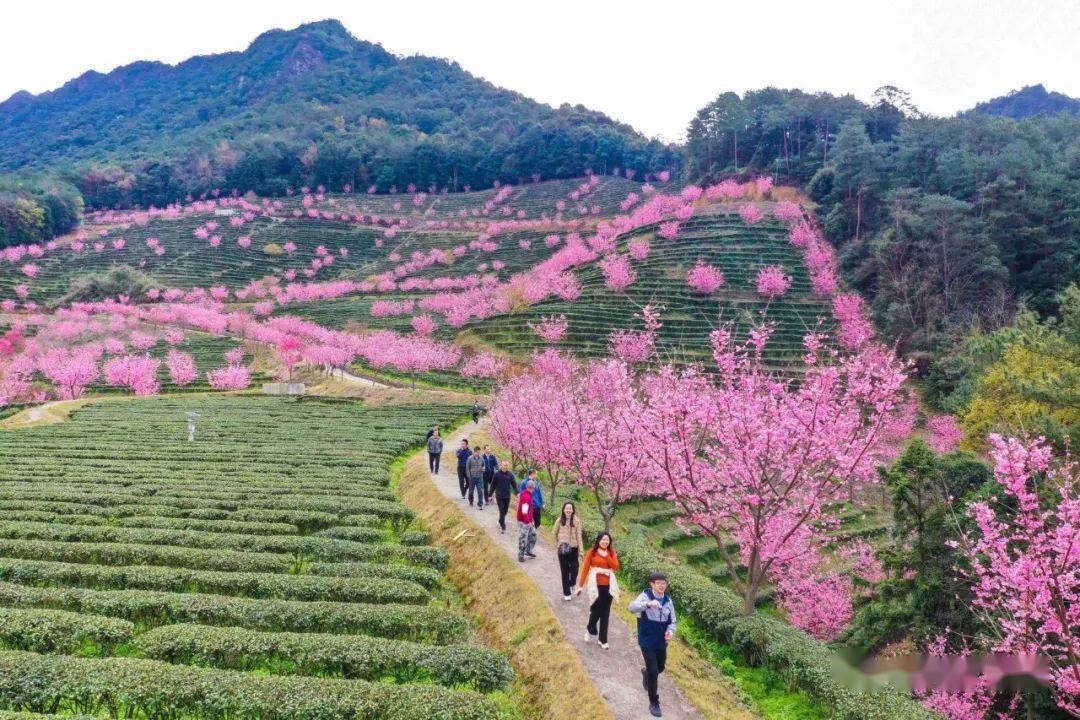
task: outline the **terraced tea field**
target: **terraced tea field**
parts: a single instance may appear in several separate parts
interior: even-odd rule
[[[155,718],[502,718],[496,694],[513,679],[506,657],[471,642],[468,622],[453,608],[442,582],[447,552],[432,546],[388,486],[391,460],[417,441],[432,422],[449,423],[467,409],[455,406],[363,408],[353,403],[272,398],[206,397],[105,400],[78,411],[68,423],[0,434],[0,708],[37,712]],[[186,442],[186,411],[199,412],[196,442]]]
[[[649,231],[621,240],[624,244],[634,237],[647,237],[651,246],[647,259],[633,264],[639,277],[626,291],[617,293],[606,288],[601,270],[595,262],[577,273],[584,292],[574,301],[546,301],[509,316],[492,317],[466,326],[482,340],[522,358],[539,342],[527,325],[546,315],[564,314],[570,322],[567,334],[559,346],[584,355],[600,355],[606,352],[609,332],[616,328],[641,329],[635,314],[650,301],[664,308],[658,345],[661,356],[683,361],[705,361],[709,358],[708,333],[724,323],[734,323],[740,338],[753,321],[768,320],[777,324],[768,348],[769,358],[778,364],[796,358],[802,351],[802,336],[822,318],[831,318],[828,306],[810,294],[809,279],[799,251],[788,242],[786,227],[772,221],[749,228],[737,215],[716,214],[696,216],[684,225],[675,241],[659,240]],[[764,265],[781,265],[794,282],[786,295],[769,303],[755,292],[756,271]],[[712,296],[697,295],[686,283],[685,275],[700,260],[722,269],[726,283]]]

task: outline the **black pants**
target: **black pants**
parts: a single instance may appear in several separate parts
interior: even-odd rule
[[[489,503],[491,502],[493,491],[492,485],[494,472],[490,472],[485,471],[484,476],[484,481],[485,501]]]
[[[497,495],[495,499],[497,504],[499,516],[498,519],[499,524],[502,530],[506,530],[506,524],[505,519],[508,512],[510,501],[510,497],[498,497]]]
[[[598,635],[599,642],[608,643],[608,629],[612,599],[609,586],[605,585],[597,585],[598,598],[591,604],[587,630],[590,635]]]
[[[465,498],[468,490],[468,479],[465,468],[462,466],[458,466],[458,476],[460,493],[462,498]]]
[[[441,453],[433,453],[429,452],[429,468],[431,472],[436,474],[439,473],[441,456]]]
[[[665,646],[661,648],[640,648],[644,659],[647,689],[649,697],[650,703],[659,703],[658,688],[658,675],[665,671],[667,647]]]
[[[579,551],[577,547],[572,547],[569,554],[564,555],[558,554],[563,593],[564,597],[571,595],[571,591],[576,584],[579,570]]]
[[[541,525],[541,519],[542,507],[535,507],[533,515],[534,515],[534,524],[535,528],[539,529]]]

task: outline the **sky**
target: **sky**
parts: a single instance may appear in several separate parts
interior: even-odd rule
[[[744,0],[663,1],[543,0],[536,2],[314,0],[252,3],[191,0],[173,4],[100,0],[90,3],[36,1],[7,6],[0,32],[0,100],[21,89],[36,93],[55,88],[90,69],[104,72],[137,60],[181,61],[191,56],[243,49],[262,31],[331,17],[341,20],[355,37],[377,43],[399,55],[423,54],[453,59],[475,75],[549,104],[582,104],[629,123],[647,135],[678,142],[696,111],[721,93],[773,86],[851,94],[868,101],[876,87],[889,84],[907,90],[921,111],[946,116],[1025,85],[1043,83],[1047,88],[1080,98],[1080,0],[881,0],[749,3]]]

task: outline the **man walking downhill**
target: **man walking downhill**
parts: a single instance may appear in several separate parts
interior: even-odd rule
[[[478,509],[482,510],[484,506],[484,482],[483,478],[485,463],[481,447],[477,446],[474,451],[466,460],[466,471],[468,478],[468,499],[470,506],[474,506],[474,493],[475,495],[475,505]]]
[[[499,461],[489,448],[484,454],[484,472],[483,474],[484,482],[485,502],[490,504],[492,497],[492,484],[495,473],[499,466]]]
[[[500,467],[493,476],[492,485],[492,491],[498,510],[498,521],[502,535],[506,533],[506,521],[511,495],[518,493],[518,488],[513,474],[506,468]]]
[[[629,610],[637,616],[638,642],[646,665],[642,670],[642,685],[648,694],[650,714],[655,717],[662,717],[658,693],[658,677],[665,669],[668,643],[674,635],[676,627],[675,609],[671,598],[666,594],[667,586],[667,577],[661,573],[654,573],[649,576],[649,585],[629,606]]]
[[[433,433],[428,439],[427,446],[429,457],[429,469],[432,474],[438,474],[440,469],[441,455],[443,451],[443,441],[436,427]]]
[[[467,462],[472,454],[467,438],[461,440],[460,448],[456,451],[459,488],[462,500],[466,498],[468,487]]]
[[[536,529],[533,523],[533,493],[536,483],[530,480],[525,482],[524,489],[519,493],[517,515],[519,535],[518,541],[519,553],[518,562],[524,562],[526,556],[533,558],[537,557],[532,551],[535,545],[537,537]]]

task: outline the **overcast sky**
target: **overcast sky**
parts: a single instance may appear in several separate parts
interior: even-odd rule
[[[422,54],[451,58],[476,75],[549,104],[580,103],[626,121],[647,134],[678,141],[696,110],[723,91],[743,91],[770,85],[852,94],[867,101],[876,87],[889,83],[908,90],[921,110],[944,116],[1025,85],[1041,82],[1049,88],[1080,98],[1080,0],[881,0],[749,3],[742,0],[673,1],[543,0],[524,2],[314,0],[254,3],[187,0],[177,3],[107,1],[86,3],[35,1],[6,6],[0,32],[0,99],[24,89],[36,93],[57,87],[90,68],[103,72],[138,59],[175,63],[193,55],[243,49],[262,31],[330,17],[339,18],[356,37],[379,43],[396,54]]]

